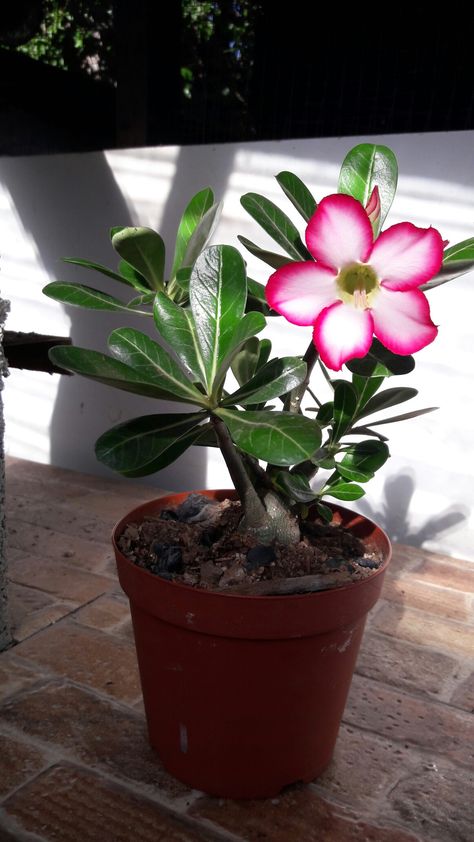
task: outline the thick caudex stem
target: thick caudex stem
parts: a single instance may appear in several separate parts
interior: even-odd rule
[[[288,510],[275,492],[267,488],[263,488],[261,495],[251,481],[243,461],[233,442],[223,421],[215,416],[211,416],[218,443],[222,453],[243,509],[243,515],[240,525],[242,531],[251,532],[261,543],[269,543],[274,540],[286,545],[299,541],[300,533],[296,519]]]

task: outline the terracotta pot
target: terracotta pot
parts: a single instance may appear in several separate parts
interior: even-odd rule
[[[206,591],[167,581],[133,564],[118,550],[116,539],[130,522],[139,522],[147,516],[180,503],[188,494],[173,494],[148,503],[130,512],[115,527],[113,538],[120,583],[130,602],[150,742],[171,774],[189,786],[217,796],[240,798],[273,797],[286,785],[298,781],[308,782],[321,774],[331,760],[367,615],[378,599],[391,552],[390,543],[384,532],[367,518],[333,505],[335,520],[352,529],[356,535],[376,546],[383,553],[384,563],[371,577],[344,587],[312,594],[279,597],[245,596]],[[218,500],[236,495],[232,491],[199,491]]]

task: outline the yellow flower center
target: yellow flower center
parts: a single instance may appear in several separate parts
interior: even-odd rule
[[[340,297],[344,303],[350,304],[356,308],[365,309],[370,308],[379,290],[379,282],[375,272],[369,265],[360,263],[353,263],[342,268],[339,273],[336,279]]]

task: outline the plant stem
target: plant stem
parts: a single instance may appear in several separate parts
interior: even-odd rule
[[[233,443],[226,426],[222,420],[215,415],[211,415],[211,420],[216,434],[217,440],[233,483],[246,515],[247,519],[253,522],[261,522],[262,518],[266,518],[266,510],[253,485],[245,468],[244,464]]]

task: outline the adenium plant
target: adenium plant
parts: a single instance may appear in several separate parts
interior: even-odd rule
[[[407,221],[381,230],[397,189],[397,162],[388,147],[362,143],[349,152],[342,165],[337,192],[317,202],[297,176],[285,171],[276,176],[281,189],[303,219],[305,243],[290,218],[267,198],[250,192],[241,198],[242,206],[285,253],[269,251],[240,236],[241,245],[273,270],[265,287],[247,277],[245,260],[236,248],[226,245],[208,245],[220,211],[209,188],[198,193],[187,206],[179,227],[170,276],[165,278],[165,246],[159,234],[147,227],[112,228],[111,242],[120,259],[117,271],[76,257],[65,260],[105,275],[133,293],[128,301],[80,284],[51,282],[43,292],[60,302],[96,310],[111,310],[155,321],[156,339],[132,326],[116,328],[108,338],[109,355],[73,346],[58,346],[50,352],[55,365],[105,384],[149,398],[181,403],[181,410],[167,415],[159,409],[104,431],[96,443],[96,457],[108,467],[130,478],[159,472],[192,446],[219,446],[242,504],[241,528],[255,533],[261,541],[293,542],[299,538],[299,523],[312,503],[327,522],[333,515],[323,499],[354,500],[365,494],[363,486],[386,461],[390,452],[380,426],[433,411],[431,407],[386,417],[377,415],[416,396],[416,389],[396,386],[384,388],[385,379],[411,372],[416,364],[412,355],[436,339],[426,292],[474,267],[474,238],[449,247],[435,228],[418,228]],[[270,319],[279,314],[295,325],[314,326],[309,347],[299,355],[272,357],[270,340],[258,337]],[[327,396],[313,382],[318,373]]]

